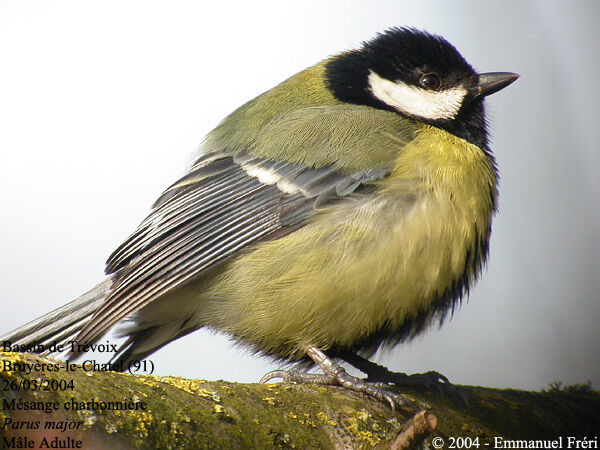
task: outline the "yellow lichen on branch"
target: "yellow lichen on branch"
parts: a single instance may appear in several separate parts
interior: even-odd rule
[[[302,386],[286,383],[266,385],[188,380],[176,377],[135,376],[112,372],[87,372],[76,366],[69,371],[53,369],[64,368],[65,363],[28,354],[4,353],[0,355],[1,408],[0,422],[4,447],[23,448],[30,443],[38,447],[41,442],[56,442],[78,448],[265,448],[412,448],[424,439],[429,444],[433,438],[478,438],[482,445],[497,436],[515,439],[538,439],[559,436],[586,436],[589,440],[600,427],[600,395],[590,390],[554,390],[550,392],[529,392],[457,386],[449,395],[431,391],[403,391],[424,410],[414,418],[415,411],[393,411],[385,404],[338,387]],[[44,380],[51,380],[53,389],[32,389]]]

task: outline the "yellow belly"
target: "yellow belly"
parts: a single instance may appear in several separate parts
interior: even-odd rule
[[[463,292],[478,274],[485,257],[495,194],[495,174],[490,162],[479,148],[429,127],[400,155],[395,171],[369,196],[345,201],[320,213],[305,227],[281,239],[258,244],[249,252],[226,264],[205,290],[207,301],[202,320],[206,325],[229,334],[259,351],[297,360],[310,345],[324,349],[355,349],[379,334],[392,341],[395,333],[410,333],[410,325],[417,317],[451,305]]]

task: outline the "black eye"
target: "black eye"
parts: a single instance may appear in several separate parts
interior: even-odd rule
[[[426,89],[431,90],[438,90],[441,86],[441,78],[435,73],[428,73],[421,76],[419,80],[419,84]]]

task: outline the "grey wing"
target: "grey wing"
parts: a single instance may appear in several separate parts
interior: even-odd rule
[[[203,156],[193,165],[189,172],[164,192],[155,203],[151,212],[135,231],[108,259],[106,270],[114,275],[114,282],[104,303],[82,330],[77,340],[90,343],[99,338],[114,324],[137,311],[155,299],[181,286],[232,257],[249,245],[260,240],[279,238],[303,226],[317,209],[356,192],[361,187],[387,176],[389,170],[377,169],[344,175],[332,167],[309,168],[300,164],[253,157],[243,152],[234,156],[222,153],[212,153]]]

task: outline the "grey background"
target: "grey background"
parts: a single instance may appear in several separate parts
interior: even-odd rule
[[[451,321],[411,343],[375,357],[393,369],[412,372],[436,369],[458,383],[539,390],[555,380],[567,383],[591,381],[600,388],[600,244],[599,171],[600,65],[600,3],[594,0],[561,2],[546,1],[350,2],[213,2],[210,7],[195,1],[0,1],[0,307],[0,333],[12,328],[72,299],[101,280],[105,258],[136,227],[157,195],[176,178],[207,132],[236,107],[298,71],[334,53],[354,47],[389,26],[411,25],[445,36],[480,71],[513,71],[521,74],[521,80],[488,100],[493,146],[501,170],[500,211],[494,223],[490,261],[483,278]],[[276,365],[232,346],[225,337],[199,331],[168,346],[153,357],[159,374],[253,382]]]

